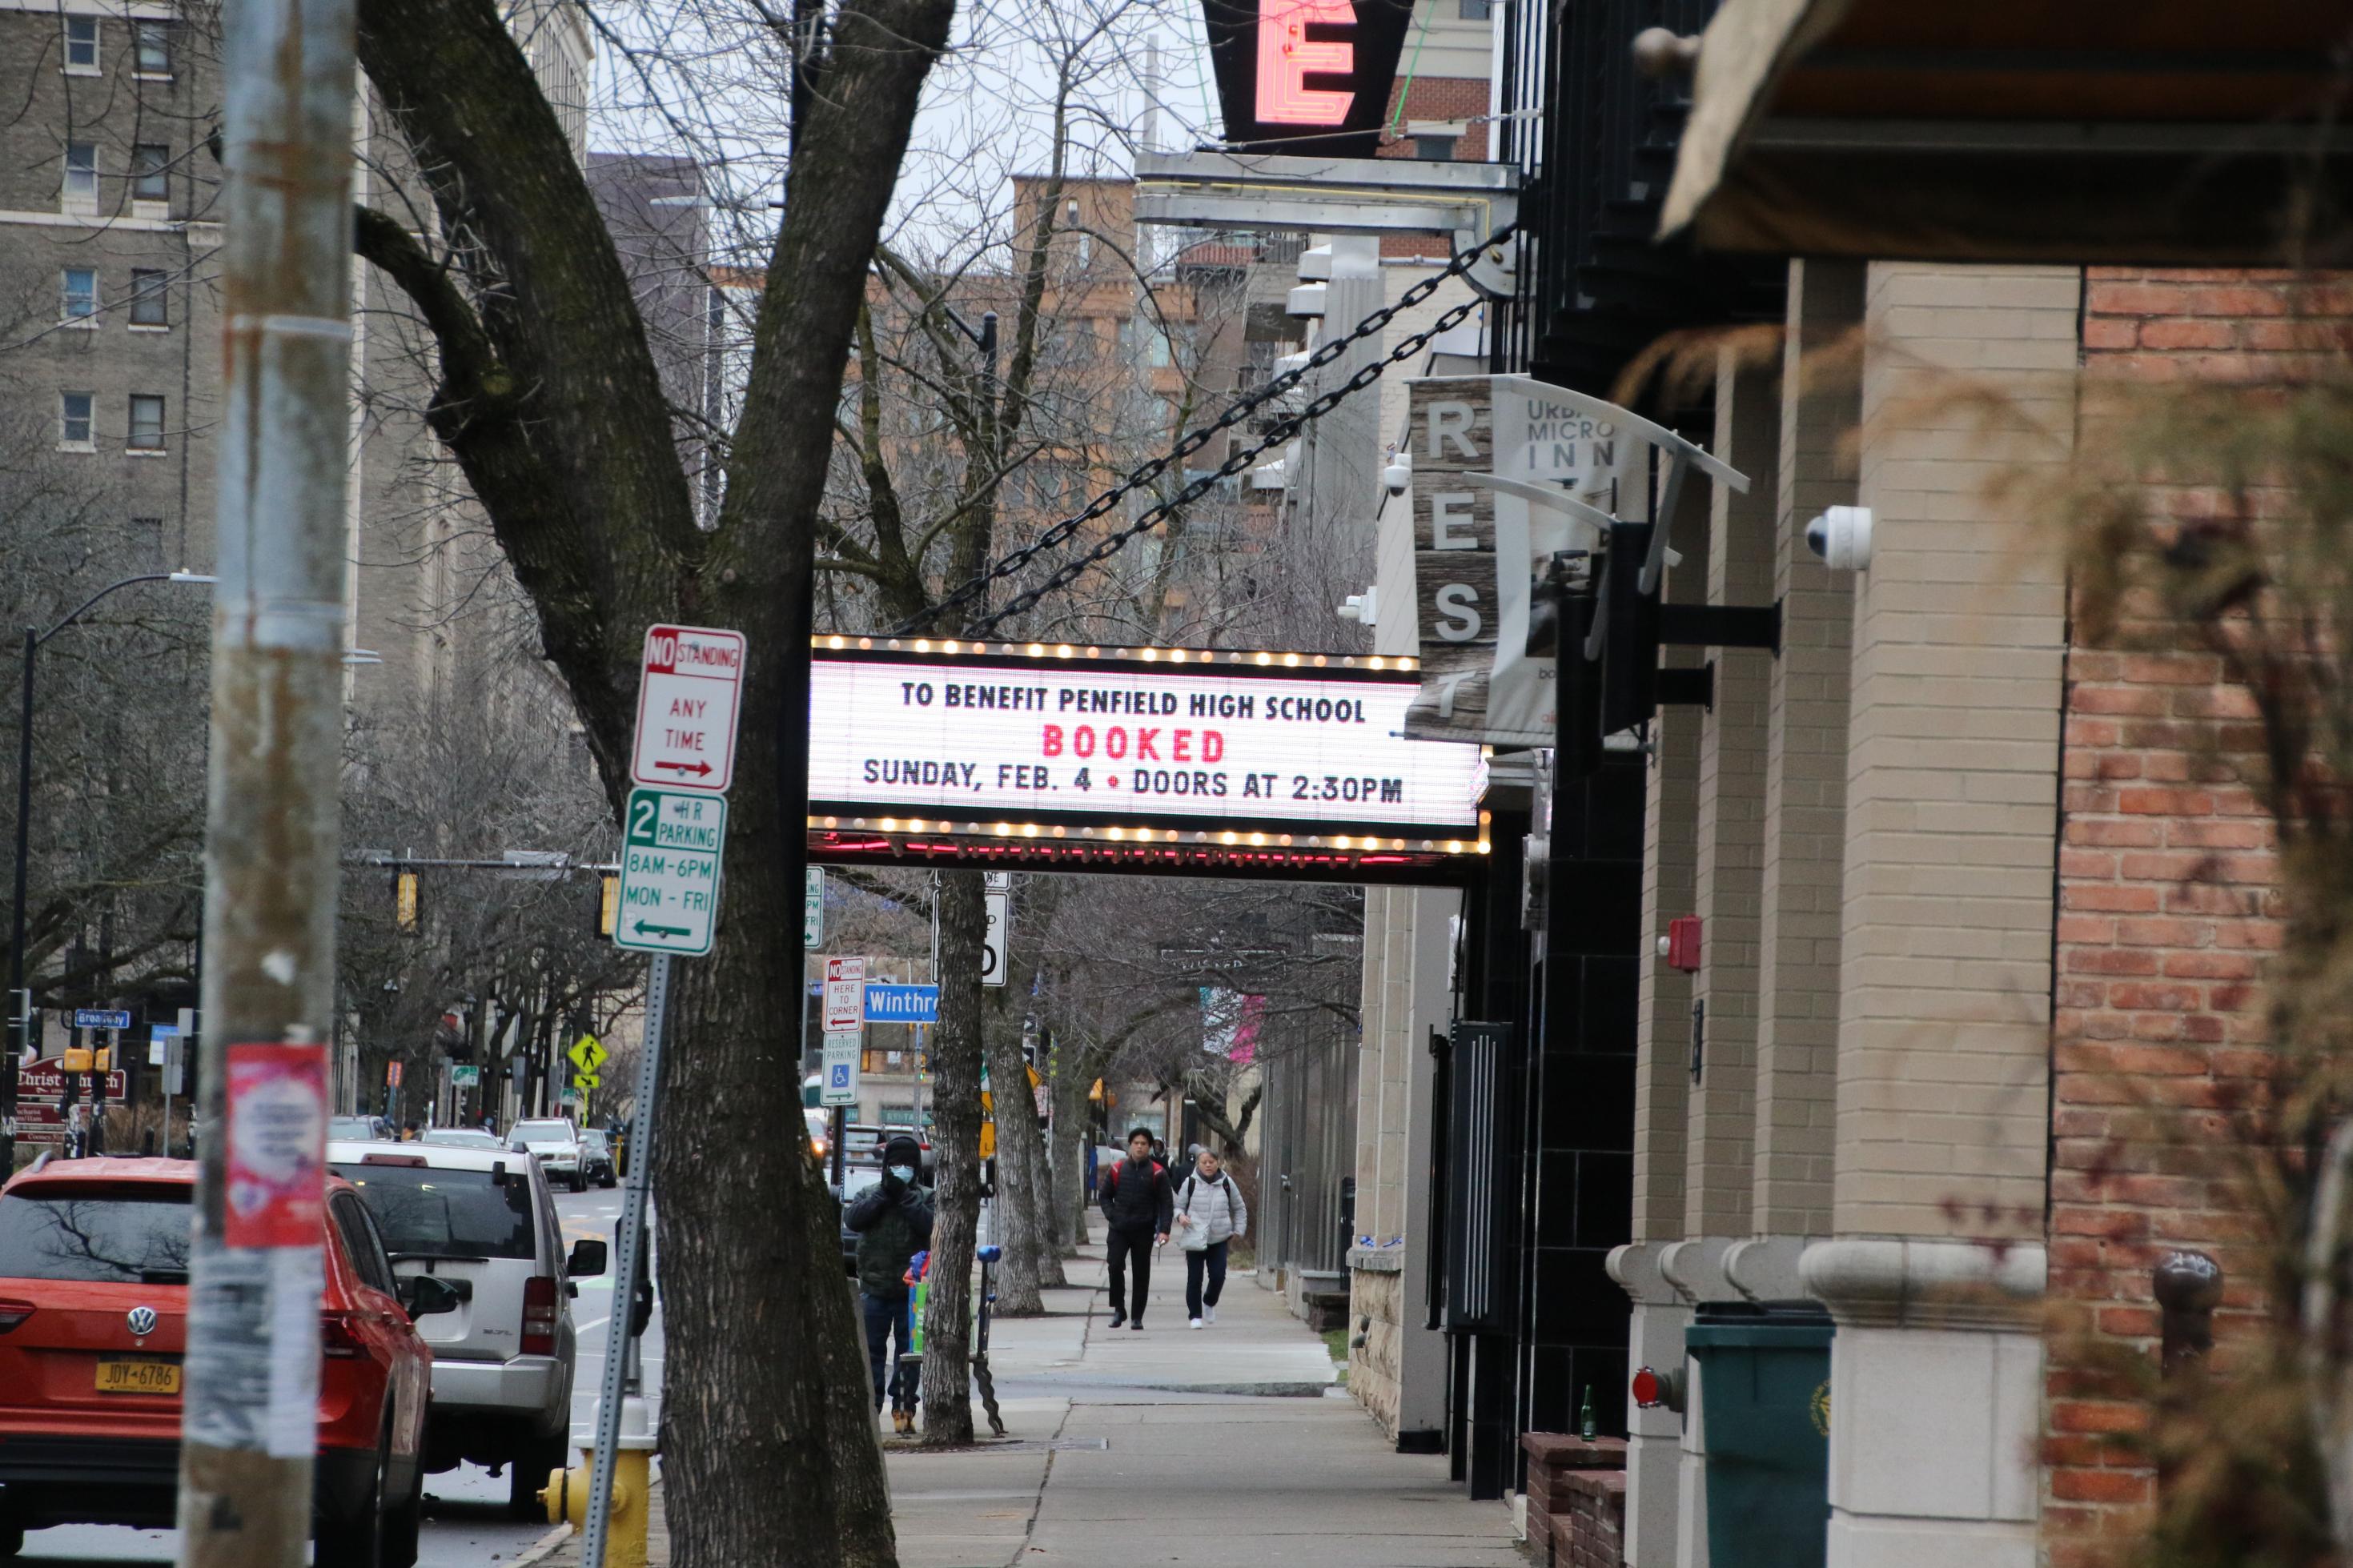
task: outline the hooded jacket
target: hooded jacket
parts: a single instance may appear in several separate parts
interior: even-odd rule
[[[921,1150],[915,1140],[900,1134],[884,1145],[884,1178],[852,1202],[844,1215],[843,1225],[859,1235],[857,1263],[860,1289],[868,1295],[896,1299],[907,1295],[904,1279],[912,1258],[928,1246],[934,1219],[933,1205],[920,1183],[903,1183],[888,1173],[892,1164],[921,1169]]]
[[[1196,1171],[1177,1184],[1173,1202],[1176,1215],[1189,1215],[1194,1224],[1206,1227],[1207,1245],[1213,1246],[1248,1233],[1248,1208],[1230,1175],[1222,1170],[1213,1179]],[[1189,1226],[1172,1230],[1172,1237],[1188,1243],[1197,1237]]]
[[[1121,1161],[1097,1181],[1101,1209],[1111,1229],[1130,1233],[1166,1234],[1172,1219],[1171,1192],[1166,1169],[1149,1158],[1139,1163],[1132,1158]]]

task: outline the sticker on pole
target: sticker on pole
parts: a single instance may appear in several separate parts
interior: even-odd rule
[[[322,1240],[325,1128],[327,1116],[327,1054],[324,1046],[279,1043],[236,1043],[227,1047],[225,1208],[224,1241],[231,1248],[317,1247]]]
[[[616,943],[623,949],[697,956],[709,953],[712,946],[727,810],[725,798],[640,787],[631,791],[625,808],[618,913],[613,933]]]
[[[644,646],[631,775],[638,784],[722,794],[730,787],[745,653],[744,637],[730,630],[657,625],[649,629]]]

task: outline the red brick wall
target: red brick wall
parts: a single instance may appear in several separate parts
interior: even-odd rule
[[[2050,1295],[2060,1310],[2047,1376],[2043,1523],[2053,1568],[2108,1561],[2154,1499],[2155,1473],[2132,1441],[2148,1417],[2116,1369],[2121,1357],[2154,1363],[2159,1327],[2149,1271],[2167,1250],[2189,1247],[2215,1257],[2230,1282],[2217,1334],[2257,1310],[2255,1258],[2242,1252],[2247,1226],[2216,1146],[2233,1136],[2232,1113],[2258,1100],[2269,1061],[2258,986],[2264,960],[2283,942],[2273,824],[2230,763],[2257,747],[2253,705],[2210,655],[2076,647],[2068,655],[2056,943]],[[2082,341],[2087,375],[2242,380],[2292,372],[2298,356],[2344,342],[2346,321],[2306,311],[2344,307],[2275,273],[2089,268],[2086,275]],[[2200,498],[2187,493],[2172,500],[2177,514],[2194,517]],[[2121,640],[2146,646],[2156,628],[2140,626]]]
[[[1392,87],[1384,123],[1384,137],[1389,125],[1398,125],[1396,139],[1386,141],[1376,155],[1388,158],[1416,158],[1417,145],[1406,127],[1415,121],[1461,121],[1486,116],[1491,107],[1490,84],[1482,79],[1419,78]],[[1382,237],[1380,254],[1386,257],[1451,256],[1451,239],[1441,236],[1389,235]],[[1491,124],[1470,124],[1454,145],[1456,161],[1483,162],[1489,153]],[[1398,113],[1399,90],[1404,91],[1404,116],[1400,123]]]
[[[1624,1568],[1625,1441],[1618,1438],[1599,1438],[1589,1444],[1567,1434],[1524,1433],[1521,1444],[1527,1457],[1525,1508],[1526,1552],[1540,1568]]]

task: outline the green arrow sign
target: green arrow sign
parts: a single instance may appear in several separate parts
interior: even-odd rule
[[[641,786],[632,789],[625,808],[618,913],[613,937],[625,949],[687,955],[707,955],[712,945],[728,805],[723,796]]]

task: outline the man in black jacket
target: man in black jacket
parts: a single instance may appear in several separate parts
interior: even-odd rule
[[[1133,1330],[1141,1331],[1150,1274],[1151,1247],[1166,1242],[1172,1221],[1172,1194],[1166,1168],[1151,1158],[1153,1137],[1147,1128],[1133,1129],[1128,1140],[1129,1156],[1098,1180],[1098,1197],[1108,1226],[1107,1259],[1112,1314],[1109,1326],[1114,1330],[1126,1321]],[[1134,1268],[1133,1310],[1124,1310],[1126,1264],[1132,1259]]]
[[[858,1235],[857,1259],[864,1325],[877,1412],[882,1408],[892,1363],[891,1342],[895,1331],[897,1355],[908,1354],[911,1339],[910,1292],[903,1277],[914,1254],[927,1247],[934,1222],[933,1205],[920,1183],[921,1146],[913,1137],[897,1133],[884,1146],[882,1181],[860,1195],[848,1208],[842,1223]],[[902,1433],[912,1427],[910,1412],[893,1410],[894,1426]]]

